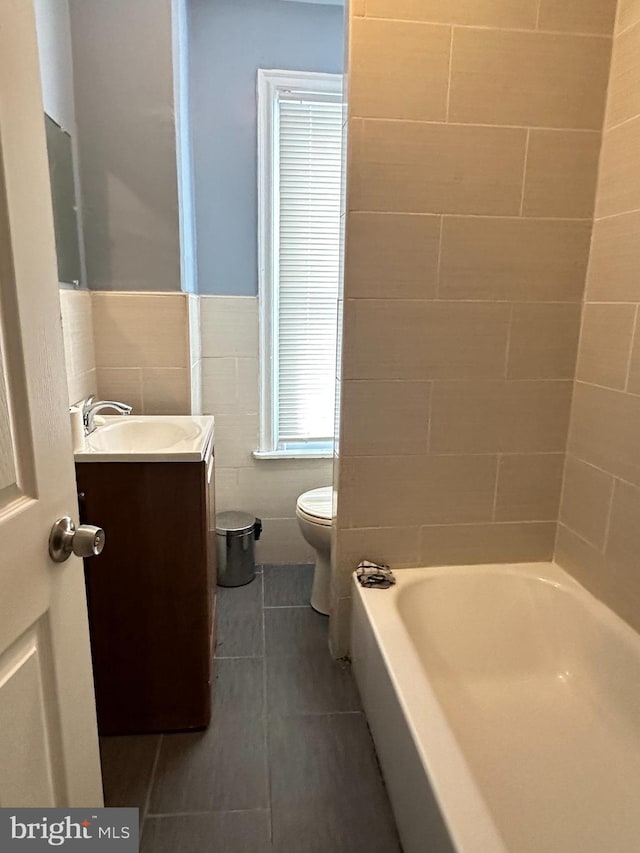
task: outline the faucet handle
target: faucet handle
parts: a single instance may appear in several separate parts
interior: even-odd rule
[[[107,400],[101,400],[95,401],[93,397],[90,397],[83,409],[84,434],[86,436],[92,433],[95,427],[95,416],[104,409],[114,409],[122,415],[129,415],[132,411],[132,406],[117,401]]]

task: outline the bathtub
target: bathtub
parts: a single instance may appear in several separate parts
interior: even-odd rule
[[[354,581],[352,635],[353,666],[396,818],[405,853],[636,853],[640,850],[640,637],[556,565],[528,564],[397,570],[397,585],[389,590],[363,589]]]

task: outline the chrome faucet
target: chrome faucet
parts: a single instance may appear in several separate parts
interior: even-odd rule
[[[107,401],[101,400],[97,401],[91,396],[84,402],[82,412],[85,437],[91,434],[96,428],[94,421],[95,416],[101,411],[105,409],[112,409],[123,415],[129,415],[132,411],[132,407],[126,404],[115,401]]]

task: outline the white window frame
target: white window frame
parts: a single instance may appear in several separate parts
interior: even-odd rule
[[[344,77],[340,74],[258,69],[257,81],[258,119],[257,133],[258,137],[258,266],[260,338],[260,447],[253,455],[258,458],[333,458],[333,449],[285,450],[277,449],[277,437],[275,429],[274,361],[276,320],[278,310],[276,264],[276,248],[279,244],[279,225],[274,213],[279,188],[277,180],[272,180],[272,175],[277,177],[275,140],[277,139],[278,117],[275,109],[276,99],[280,92],[302,91],[306,96],[331,94],[342,96]]]

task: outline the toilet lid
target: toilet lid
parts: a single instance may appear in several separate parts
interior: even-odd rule
[[[332,507],[333,501],[333,490],[332,486],[326,486],[306,492],[299,497],[297,503],[297,508],[309,516],[330,522],[333,517]]]

